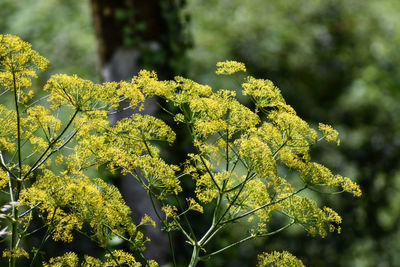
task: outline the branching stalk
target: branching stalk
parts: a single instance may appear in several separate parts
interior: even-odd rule
[[[79,109],[76,109],[73,115],[65,127],[59,135],[53,140],[42,154],[38,159],[32,166],[29,171],[25,174],[22,180],[23,180],[30,175],[29,174],[35,170],[49,158],[47,157],[43,162],[42,160],[46,155],[49,150],[53,147],[53,145],[57,143],[58,141],[63,135],[67,130],[72,123],[79,111]],[[67,140],[71,140],[73,138],[71,137]],[[66,144],[65,142],[63,146]]]
[[[230,248],[240,244],[246,241],[259,237],[264,237],[273,235],[283,231],[284,230],[288,228],[294,224],[294,221],[291,221],[290,223],[272,232],[267,233],[263,234],[252,234],[242,239],[223,248],[216,251],[200,257],[201,260],[208,260],[210,257],[220,253]]]
[[[226,224],[232,222],[233,222],[249,215],[259,210],[267,207],[271,205],[277,204],[299,193],[308,187],[306,186],[305,186],[301,188],[289,195],[276,201],[270,202],[269,202],[254,209],[244,213],[236,217],[225,221],[220,224]]]

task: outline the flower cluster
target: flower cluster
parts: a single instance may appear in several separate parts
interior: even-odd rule
[[[278,266],[285,266],[300,267],[304,267],[304,264],[298,259],[297,258],[286,251],[280,252],[275,251],[271,253],[264,253],[258,256],[258,258],[257,267]]]
[[[28,90],[32,83],[31,79],[37,77],[36,70],[44,70],[48,67],[49,62],[32,49],[30,44],[21,40],[19,37],[11,35],[0,35],[0,66],[2,66],[0,73],[0,85],[8,90],[18,90],[18,97],[20,102],[25,103],[33,97],[33,92]]]
[[[80,266],[103,267],[124,266],[135,267],[139,267],[143,265],[139,262],[138,263],[131,254],[121,250],[115,250],[112,254],[106,253],[104,261],[85,254],[84,259],[81,263],[78,257],[74,252],[68,252],[61,256],[55,257],[50,259],[49,262],[44,262],[43,265],[45,267],[60,267],[64,266],[75,267]],[[159,265],[153,261],[148,261],[146,265],[152,267],[156,267]]]
[[[130,218],[131,210],[125,204],[118,190],[113,186],[106,184],[102,179],[95,179],[91,180],[82,174],[80,176],[76,175],[71,176],[65,173],[60,175],[56,175],[49,170],[45,170],[43,174],[38,177],[31,187],[22,191],[20,195],[20,203],[26,205],[33,206],[38,205],[38,209],[45,215],[47,225],[52,229],[52,236],[55,241],[59,240],[70,243],[73,239],[73,230],[81,230],[84,223],[88,223],[92,229],[90,237],[102,246],[106,246],[110,234],[115,234],[132,236],[137,235],[135,226]]]
[[[234,61],[227,61],[223,62],[218,62],[217,65],[217,69],[216,74],[222,74],[231,75],[237,72],[241,71],[246,72],[246,68],[244,64],[240,62]]]

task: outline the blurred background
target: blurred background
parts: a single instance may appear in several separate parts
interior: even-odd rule
[[[297,256],[308,266],[400,266],[400,47],[400,0],[303,0],[251,0],[247,1],[231,0],[156,0],[152,1],[62,0],[1,0],[0,5],[0,32],[15,34],[32,43],[34,49],[51,61],[51,68],[39,78],[38,87],[53,73],[75,74],[97,82],[130,78],[141,68],[155,69],[162,78],[171,78],[175,75],[184,75],[199,82],[209,84],[215,89],[224,88],[237,89],[238,85],[226,79],[216,79],[215,66],[216,61],[235,60],[245,63],[251,75],[272,80],[281,90],[288,103],[294,107],[298,114],[313,126],[320,122],[334,125],[340,132],[341,146],[319,145],[313,152],[316,159],[335,171],[352,178],[361,185],[363,196],[357,200],[348,195],[320,195],[316,197],[320,204],[333,207],[343,217],[342,234],[330,234],[326,239],[311,237],[295,228],[270,238],[255,240],[227,251],[207,262],[203,266],[254,266],[256,255],[262,251],[287,250]],[[229,231],[218,239],[215,249],[237,240],[236,231]],[[177,260],[185,267],[185,247]]]

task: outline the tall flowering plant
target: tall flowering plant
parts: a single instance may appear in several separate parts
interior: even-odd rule
[[[43,88],[48,95],[38,98],[30,87],[37,70],[44,70],[49,62],[18,37],[10,35],[0,35],[0,77],[1,95],[12,94],[13,105],[0,105],[0,187],[2,196],[0,236],[8,241],[9,247],[2,252],[9,260],[9,266],[16,266],[17,262],[30,262],[31,266],[41,261],[44,266],[141,266],[157,266],[156,261],[144,259],[143,252],[149,239],[142,234],[142,227],[156,224],[147,214],[137,226],[132,222],[130,209],[125,203],[118,189],[99,178],[92,177],[92,168],[104,167],[113,172],[133,175],[147,191],[161,227],[169,237],[172,261],[175,266],[173,243],[170,234],[173,230],[180,232],[192,248],[192,257],[188,261],[189,266],[195,266],[199,262],[248,240],[274,235],[294,225],[300,225],[310,234],[325,237],[328,232],[340,231],[341,217],[330,207],[320,207],[304,193],[309,190],[336,193],[345,191],[357,196],[361,195],[360,187],[348,178],[333,173],[327,168],[311,159],[310,150],[313,145],[322,140],[339,144],[338,132],[328,125],[319,124],[318,131],[308,126],[284,100],[278,88],[270,81],[248,76],[241,85],[242,92],[254,102],[254,111],[238,102],[235,91],[214,89],[182,77],[167,81],[158,81],[156,73],[143,70],[129,82],[124,81],[98,84],[77,77],[62,74],[52,76]],[[122,109],[143,109],[145,99],[155,97],[161,98],[175,107],[175,113],[160,105],[180,125],[186,127],[196,151],[187,155],[187,160],[179,166],[168,164],[162,158],[157,144],[161,141],[177,147],[173,130],[163,121],[153,116],[136,114],[112,124],[108,121],[110,115]],[[100,259],[67,251],[62,255],[49,259],[41,253],[49,238],[61,242],[72,242],[78,234],[86,235],[103,250],[105,255]],[[235,223],[243,223],[250,227],[243,238],[215,251],[209,251],[209,244],[225,229]],[[302,262],[286,251],[259,254],[258,266],[302,266]],[[217,63],[217,74],[228,75],[247,71],[242,63],[227,61]],[[202,213],[208,221],[207,231],[199,232],[192,226],[190,219],[191,213]],[[180,195],[189,196],[188,192],[182,192],[182,179],[193,179],[195,185],[194,192],[182,203]],[[129,244],[130,251],[113,249],[109,242],[116,236]],[[285,219],[279,229],[270,229],[270,221],[275,214],[281,214]],[[34,233],[42,231],[41,243],[31,247],[26,242]],[[285,168],[296,172],[296,177],[284,178],[280,171]]]

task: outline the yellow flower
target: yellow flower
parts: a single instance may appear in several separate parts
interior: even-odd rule
[[[186,198],[187,203],[188,201],[189,208],[187,209],[191,210],[196,211],[200,213],[203,213],[203,207],[192,198]]]
[[[225,74],[230,75],[237,72],[241,71],[246,72],[246,68],[244,64],[240,62],[234,61],[226,61],[222,62],[219,62],[216,64],[217,68],[216,74]]]
[[[257,267],[264,267],[273,266],[282,267],[286,266],[297,267],[304,267],[304,264],[297,258],[288,252],[287,251],[279,252],[273,251],[275,252],[269,253],[264,253],[260,255],[258,255],[258,258]]]
[[[169,205],[166,205],[161,208],[162,210],[165,214],[167,218],[176,218],[178,217],[177,212],[177,207]]]
[[[156,227],[156,223],[155,222],[149,215],[145,214],[138,226],[143,225],[151,225],[155,228]]]
[[[35,70],[44,70],[48,67],[49,62],[32,49],[30,44],[21,40],[18,36],[14,36],[9,34],[5,35],[0,35],[0,64],[1,68],[0,75],[0,85],[11,90],[18,90],[18,102],[25,103],[34,96],[32,90],[26,91],[26,89],[32,85],[31,79],[37,77]]]
[[[333,130],[332,126],[321,123],[320,122],[318,127],[319,129],[322,133],[324,137],[327,142],[336,142],[337,145],[340,145],[340,141],[338,138],[339,133],[334,129]]]
[[[8,258],[17,258],[24,257],[28,259],[29,259],[29,254],[23,248],[19,247],[20,248],[12,249],[13,250],[5,249],[3,251],[3,255],[1,256]]]

